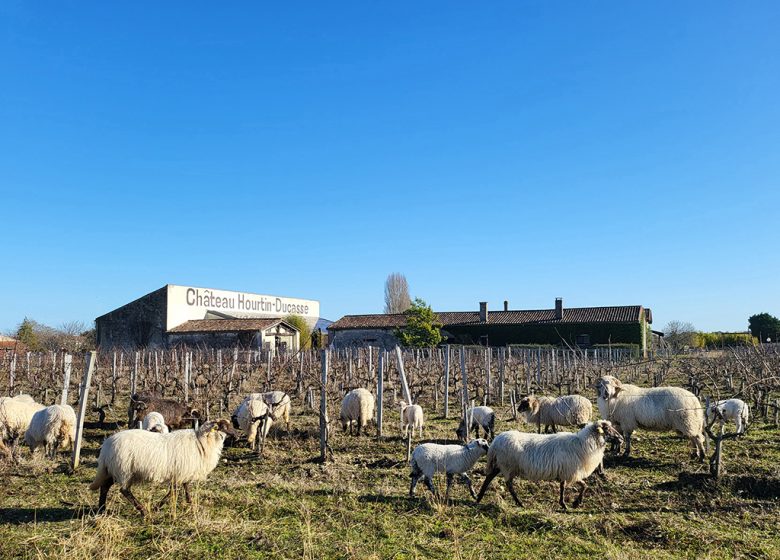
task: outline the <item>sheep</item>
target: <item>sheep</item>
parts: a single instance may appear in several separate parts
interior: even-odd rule
[[[541,433],[541,426],[545,425],[545,433],[551,428],[553,432],[557,432],[556,425],[581,427],[591,420],[592,406],[588,399],[580,395],[568,395],[555,398],[544,396],[539,397],[531,395],[521,399],[517,406],[518,412],[524,413],[526,422],[537,425],[538,433]]]
[[[661,431],[674,430],[688,438],[692,448],[692,457],[703,461],[706,453],[704,431],[705,424],[703,407],[694,394],[682,388],[672,387],[643,388],[633,385],[621,383],[619,379],[612,376],[603,376],[597,381],[598,405],[604,419],[608,419],[620,428],[627,444],[623,456],[628,457],[631,451],[631,434],[638,428]]]
[[[345,433],[348,427],[351,436],[353,424],[357,423],[357,435],[360,435],[361,429],[366,426],[373,417],[374,413],[374,397],[368,390],[361,388],[355,388],[348,393],[343,397],[340,413],[340,422]]]
[[[15,397],[6,397],[0,398],[0,452],[14,457],[19,440],[23,437],[28,428],[34,414],[45,407],[44,405],[37,403],[28,395],[19,395]],[[5,446],[8,441],[11,445],[11,451]]]
[[[124,430],[107,438],[100,449],[96,477],[89,487],[93,491],[100,489],[98,512],[104,511],[108,492],[113,484],[117,483],[123,496],[132,503],[142,516],[146,515],[145,509],[131,492],[131,485],[140,482],[164,483],[170,485],[170,490],[159,504],[162,505],[175,486],[182,484],[187,503],[191,503],[189,485],[193,482],[205,480],[208,475],[218,464],[226,435],[236,435],[229,423],[224,420],[205,422],[198,430],[186,429],[163,434],[137,429]]]
[[[231,420],[234,427],[241,430],[247,437],[251,450],[255,451],[258,432],[262,422],[264,428],[260,430],[260,437],[264,438],[270,428],[270,423],[266,421],[269,415],[269,408],[264,399],[262,394],[258,393],[252,393],[247,395],[233,413]]]
[[[415,488],[419,480],[424,477],[426,485],[433,495],[437,497],[437,492],[433,482],[433,477],[436,472],[446,472],[446,483],[445,502],[449,500],[449,494],[454,476],[458,474],[463,482],[467,485],[472,498],[476,498],[471,479],[468,477],[467,473],[481,457],[488,453],[489,445],[485,439],[476,439],[465,445],[452,444],[448,445],[429,443],[420,444],[414,449],[410,463],[411,467],[409,497],[413,498]]]
[[[57,450],[61,448],[72,448],[75,440],[76,424],[76,415],[72,407],[68,405],[52,405],[38,411],[33,415],[25,435],[25,441],[33,454],[39,446],[43,446],[47,457],[51,460],[55,459]]]
[[[622,441],[622,437],[613,427],[609,421],[600,420],[588,424],[576,433],[564,432],[553,434],[540,434],[524,433],[514,430],[501,433],[492,442],[488,454],[485,480],[475,501],[480,502],[493,478],[499,474],[503,475],[508,489],[516,504],[523,507],[514,490],[513,481],[518,476],[525,480],[540,481],[558,481],[560,485],[559,504],[565,511],[567,507],[564,492],[567,484],[578,484],[581,490],[571,506],[578,507],[581,503],[588,485],[583,481],[594,472],[602,462],[607,440]]]
[[[268,424],[267,422],[266,433],[270,428],[272,423],[284,419],[287,431],[289,434],[290,428],[291,400],[288,394],[282,391],[262,392],[262,397],[269,409]]]
[[[418,428],[421,439],[423,435],[424,415],[422,407],[416,404],[408,405],[404,400],[399,401],[400,405],[401,431],[404,437],[408,436],[410,426],[412,431],[412,437],[414,434],[414,429]]]
[[[722,427],[725,421],[732,420],[735,422],[737,434],[744,434],[749,420],[749,408],[748,404],[737,398],[712,402],[709,407],[705,412],[708,425],[712,423],[715,419],[719,419]]]
[[[162,433],[169,433],[169,427],[165,423],[163,416],[158,412],[154,411],[145,415],[142,424],[142,429],[153,432]]]
[[[459,439],[465,443],[467,435],[466,428],[466,417],[472,419],[471,430],[476,432],[475,435],[479,437],[479,427],[481,426],[485,432],[485,438],[489,441],[495,436],[494,432],[495,416],[493,409],[487,406],[478,406],[467,409],[465,418],[461,420],[459,427],[455,431]]]
[[[131,396],[128,412],[128,416],[129,426],[134,426],[137,422],[142,421],[147,414],[154,411],[159,412],[164,417],[165,423],[170,429],[176,429],[194,426],[195,420],[201,418],[198,410],[187,405],[182,404],[172,399],[166,399],[148,394],[135,394]]]

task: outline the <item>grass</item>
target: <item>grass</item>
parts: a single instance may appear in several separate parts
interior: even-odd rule
[[[625,560],[636,558],[779,558],[780,550],[780,433],[773,427],[756,423],[742,440],[724,443],[727,474],[717,484],[707,476],[705,466],[687,460],[687,443],[671,434],[639,432],[634,458],[625,461],[610,457],[607,462],[608,482],[592,479],[582,507],[564,514],[557,505],[557,484],[518,482],[516,487],[525,507],[518,508],[497,478],[479,506],[474,504],[463,485],[454,486],[452,505],[434,503],[421,483],[415,499],[407,499],[409,470],[405,460],[405,445],[395,433],[380,442],[368,437],[333,436],[334,460],[323,465],[313,460],[320,453],[315,414],[294,415],[292,435],[281,434],[266,445],[266,457],[258,462],[245,447],[226,448],[221,465],[196,489],[192,507],[180,500],[175,508],[166,506],[143,521],[128,502],[112,489],[106,515],[94,515],[97,495],[86,488],[93,478],[99,444],[110,431],[87,428],[82,467],[71,475],[63,463],[58,464],[24,453],[19,464],[0,467],[3,485],[0,495],[0,558],[136,559],[261,558],[456,558],[463,559],[595,557]],[[454,434],[455,420],[429,419],[427,437],[443,440]],[[138,485],[136,495],[148,505],[161,500],[166,488]],[[484,460],[478,463],[473,477],[477,488],[482,484]],[[501,422],[498,431],[514,428],[511,422]],[[385,430],[398,430],[394,421]]]

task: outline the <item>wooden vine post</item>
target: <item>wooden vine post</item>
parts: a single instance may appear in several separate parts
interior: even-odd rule
[[[85,358],[84,373],[81,385],[78,408],[76,430],[72,456],[72,468],[74,471],[79,467],[84,422],[89,391],[92,377],[95,367],[97,355],[95,351],[90,351],[85,354]]]

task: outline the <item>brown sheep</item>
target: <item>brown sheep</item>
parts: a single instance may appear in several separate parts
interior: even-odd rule
[[[143,421],[144,417],[149,413],[155,411],[161,414],[165,420],[166,425],[171,429],[179,429],[193,426],[195,419],[199,419],[200,415],[198,411],[190,406],[182,404],[172,399],[166,399],[152,395],[146,394],[136,394],[131,396],[128,412],[129,427],[134,427],[137,422]]]

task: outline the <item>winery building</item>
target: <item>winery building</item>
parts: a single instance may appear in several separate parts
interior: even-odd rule
[[[493,346],[502,346],[512,344],[536,344],[588,348],[596,345],[619,344],[633,344],[642,356],[646,356],[648,348],[652,346],[652,311],[640,305],[572,308],[564,308],[563,298],[556,298],[554,308],[538,310],[510,310],[506,300],[501,311],[489,311],[487,302],[480,302],[479,311],[447,312],[436,312],[439,321],[443,326],[441,330],[447,344],[477,344]],[[331,324],[328,328],[330,341],[335,348],[370,345],[391,348],[399,343],[394,333],[406,324],[406,317],[402,314],[375,314],[371,315],[348,315]]]
[[[249,347],[280,352],[295,351],[300,348],[299,331],[283,319],[291,314],[303,317],[311,328],[316,328],[319,320],[320,306],[319,301],[169,284],[96,319],[97,343],[102,348],[168,347],[178,345],[201,345],[211,347]]]

